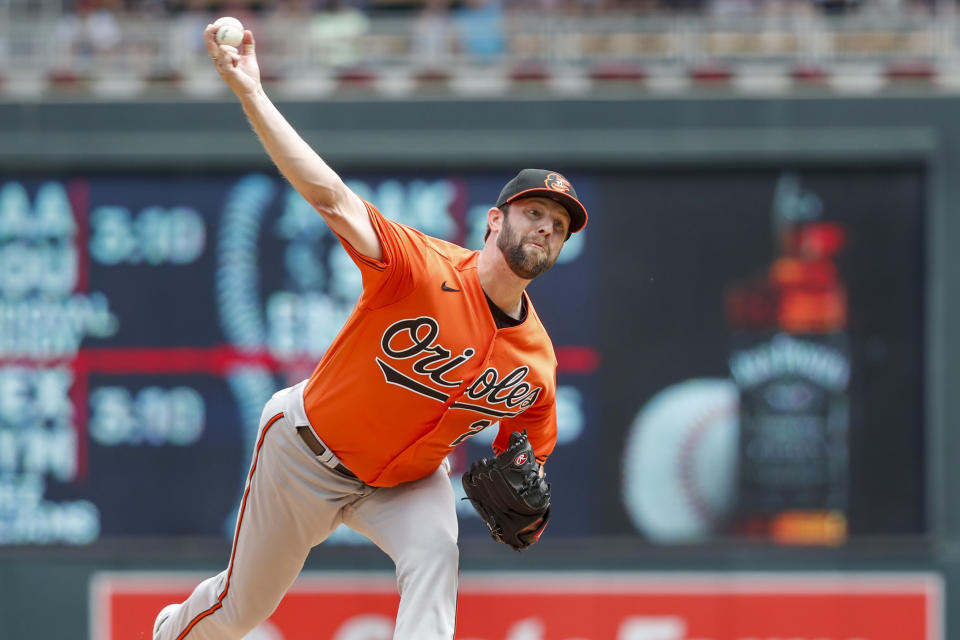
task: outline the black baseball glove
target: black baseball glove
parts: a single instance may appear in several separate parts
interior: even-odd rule
[[[540,474],[533,450],[524,431],[511,433],[508,448],[494,458],[484,458],[474,462],[462,478],[462,483],[467,496],[489,529],[494,540],[510,545],[517,551],[525,549],[538,540],[548,520],[550,504],[550,486]]]

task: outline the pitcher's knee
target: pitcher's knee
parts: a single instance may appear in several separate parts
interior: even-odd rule
[[[406,547],[397,559],[398,570],[402,571],[407,568],[432,567],[440,571],[457,571],[459,560],[459,548],[455,538],[444,535],[435,535],[419,540],[417,544]]]

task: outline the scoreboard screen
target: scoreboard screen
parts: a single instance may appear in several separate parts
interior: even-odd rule
[[[317,213],[279,175],[257,172],[198,174],[0,174],[0,545],[83,545],[110,538],[230,537],[263,405],[275,391],[308,377],[353,308],[361,288],[360,274]],[[742,457],[739,403],[746,396],[730,366],[737,331],[723,311],[730,282],[775,260],[774,231],[806,217],[842,227],[848,242],[835,261],[846,296],[849,320],[832,332],[842,334],[851,377],[830,401],[848,408],[842,421],[843,466],[831,481],[842,484],[842,500],[829,506],[847,519],[849,536],[924,532],[922,418],[923,171],[908,167],[873,171],[775,169],[567,173],[592,216],[586,230],[571,237],[554,268],[530,285],[531,297],[554,342],[558,360],[558,445],[547,466],[555,494],[550,536],[627,536],[658,543],[701,541],[740,534],[728,526],[740,507]],[[501,171],[344,173],[348,186],[392,219],[475,250],[481,246],[492,201],[516,168]],[[690,431],[662,395],[687,384],[686,406],[727,406],[725,417]],[[496,428],[489,428],[458,449],[452,458],[454,487],[470,461],[488,453]],[[876,517],[869,497],[881,477],[898,476],[901,494],[887,494],[886,518]],[[462,537],[486,537],[486,531],[464,501]],[[896,412],[876,410],[899,383],[901,391]],[[331,542],[349,544],[363,541],[343,530]],[[780,394],[801,393],[801,386],[777,383]],[[773,332],[801,340],[786,326]],[[762,489],[764,501],[784,487]]]

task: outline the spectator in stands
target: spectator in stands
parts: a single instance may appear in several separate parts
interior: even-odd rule
[[[116,51],[121,42],[121,32],[114,13],[115,9],[121,6],[119,2],[111,0],[78,0],[73,7],[73,12],[63,14],[57,28],[57,41],[61,48],[60,52],[80,63],[87,63],[94,56]]]
[[[362,5],[346,0],[325,0],[317,9],[310,23],[309,33],[314,50],[318,53],[320,61],[325,64],[337,66],[348,66],[357,63],[362,57],[360,37],[370,31],[370,18],[362,9]]]
[[[206,54],[206,48],[202,41],[196,37],[197,33],[203,31],[204,27],[212,21],[208,8],[209,4],[206,0],[177,0],[169,6],[176,8],[173,20],[173,38],[179,48],[171,51],[172,56],[181,61],[175,68],[183,68],[187,61],[193,59],[202,54]]]
[[[415,64],[424,69],[439,70],[449,65],[455,39],[455,35],[451,18],[449,0],[426,0],[422,10],[417,16],[412,29],[412,51]]]
[[[461,50],[473,60],[479,62],[496,62],[506,53],[507,46],[505,18],[501,0],[466,0],[464,4],[455,14],[458,27],[458,40]]]

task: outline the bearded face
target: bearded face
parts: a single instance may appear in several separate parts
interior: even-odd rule
[[[520,278],[531,280],[549,269],[554,263],[559,253],[558,249],[551,255],[551,243],[534,230],[524,234],[511,224],[511,216],[505,211],[501,228],[497,241],[497,246],[511,270]],[[543,246],[542,250],[531,244],[535,242]]]

